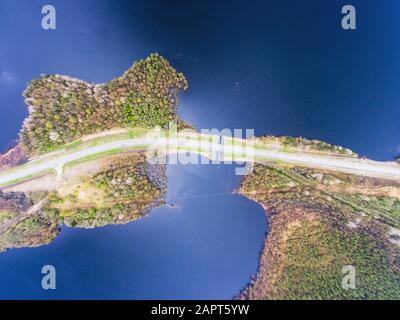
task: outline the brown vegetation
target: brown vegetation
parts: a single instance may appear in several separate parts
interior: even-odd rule
[[[21,147],[20,144],[18,144],[7,152],[3,154],[0,154],[0,170],[6,169],[20,164],[27,160],[26,157],[25,153]]]
[[[364,196],[369,188],[379,189],[384,187],[399,188],[398,184],[381,180],[291,167],[270,167],[258,165],[253,173],[243,180],[239,192],[263,205],[268,216],[269,229],[260,258],[259,271],[249,284],[236,298],[246,299],[400,299],[400,250],[396,239],[400,222],[399,199],[382,195],[376,196]],[[353,265],[356,269],[358,282],[355,290],[344,290],[341,285],[343,275],[341,271],[345,265]],[[346,188],[353,188],[351,193],[346,192]],[[356,191],[362,190],[363,194]]]

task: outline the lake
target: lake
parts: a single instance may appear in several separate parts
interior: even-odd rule
[[[358,28],[354,31],[345,31],[340,27],[341,7],[338,3],[313,0],[299,2],[293,1],[188,1],[52,1],[57,10],[57,30],[44,31],[41,27],[41,0],[20,1],[3,0],[0,5],[0,82],[1,118],[0,151],[11,146],[27,113],[21,94],[27,82],[43,73],[59,73],[95,82],[105,82],[123,73],[133,62],[154,52],[164,55],[178,71],[183,71],[189,82],[189,91],[181,96],[179,115],[198,128],[255,129],[256,134],[305,136],[344,146],[373,159],[390,160],[399,154],[400,49],[398,39],[399,21],[394,13],[400,9],[399,1],[352,1],[358,12]],[[258,259],[267,226],[262,208],[255,203],[231,192],[238,186],[240,177],[234,175],[234,165],[169,165],[167,202],[177,205],[155,209],[145,218],[128,224],[87,230],[64,227],[54,242],[46,246],[13,250],[0,254],[0,298],[52,298],[213,299],[229,299],[244,286],[257,269]],[[41,267],[46,264],[55,265],[57,272],[57,289],[52,291],[41,290]]]

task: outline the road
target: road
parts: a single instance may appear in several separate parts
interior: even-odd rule
[[[110,142],[80,150],[62,150],[53,154],[48,154],[23,165],[0,172],[0,187],[4,187],[31,179],[35,176],[55,171],[61,177],[64,166],[78,160],[112,151],[119,152],[126,151],[133,148],[144,150],[152,149],[163,150],[170,154],[178,150],[182,153],[188,152],[200,154],[208,153],[212,150],[217,153],[222,161],[228,160],[232,154],[237,161],[255,162],[278,161],[308,167],[362,175],[366,176],[383,178],[400,181],[400,165],[393,162],[380,162],[369,160],[364,160],[351,157],[315,154],[304,152],[283,152],[261,147],[252,148],[251,144],[246,142],[246,149],[239,144],[244,140],[236,139],[216,139],[208,141],[203,140],[199,143],[198,135],[194,134],[181,139],[171,140],[164,138],[155,139],[147,137],[127,139]]]

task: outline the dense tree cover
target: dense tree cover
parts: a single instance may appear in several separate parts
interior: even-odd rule
[[[151,54],[147,59],[138,61],[120,77],[105,84],[95,84],[61,75],[44,75],[40,78],[32,81],[24,92],[25,101],[29,110],[29,117],[25,120],[20,135],[21,144],[25,151],[30,155],[47,152],[57,147],[74,140],[82,136],[117,127],[138,126],[145,127],[166,126],[170,120],[175,119],[178,100],[177,96],[180,89],[187,89],[187,82],[182,73],[178,73],[169,63],[166,59],[157,54]]]
[[[377,239],[366,233],[350,230],[344,232],[318,219],[314,221],[305,221],[301,225],[292,227],[287,237],[286,246],[283,252],[285,257],[283,274],[277,281],[276,285],[279,289],[272,298],[297,299],[400,299],[400,273],[392,268],[386,250]],[[356,271],[356,288],[345,290],[342,286],[343,273],[342,268],[348,265],[354,266]]]
[[[267,211],[270,227],[261,256],[259,271],[256,278],[237,298],[250,299],[400,299],[400,232],[398,228],[400,222],[399,200],[395,195],[399,189],[400,185],[382,180],[343,174],[338,174],[297,167],[256,165],[254,172],[242,180],[239,192],[261,203]],[[342,268],[347,265],[355,266],[357,274],[356,290],[343,290],[342,285]],[[386,193],[394,194],[389,197]]]
[[[59,233],[59,229],[56,222],[52,221],[40,214],[35,215],[35,216],[25,219],[1,233],[0,234],[0,252],[13,248],[34,247],[50,243]]]
[[[28,247],[33,247],[48,243],[58,234],[57,223],[46,218],[40,211],[31,216],[25,214],[30,207],[45,197],[46,193],[32,193],[32,197],[20,192],[0,192],[0,252],[13,248]]]
[[[92,178],[96,186],[96,187],[106,189],[107,197],[113,199],[126,199],[130,201],[141,202],[147,202],[152,200],[164,191],[163,186],[156,185],[151,182],[146,171],[147,164],[143,156],[138,157],[132,156],[130,157],[125,157],[117,161],[106,170],[99,173]]]

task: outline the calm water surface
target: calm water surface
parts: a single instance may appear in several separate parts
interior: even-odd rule
[[[400,51],[398,38],[399,20],[395,17],[400,5],[398,1],[352,0],[358,11],[358,29],[354,32],[344,32],[340,27],[341,1],[253,1],[155,1],[52,1],[57,8],[57,31],[43,31],[40,26],[42,1],[22,1],[2,0],[0,6],[0,130],[0,150],[5,150],[11,145],[27,112],[20,95],[27,82],[42,73],[60,73],[95,82],[104,82],[119,75],[136,60],[156,51],[168,58],[176,69],[185,73],[191,88],[181,99],[180,115],[199,128],[254,128],[257,135],[268,134],[283,134],[316,138],[345,146],[374,159],[392,159],[399,151]],[[0,255],[0,298],[229,298],[239,290],[256,271],[259,252],[267,228],[261,207],[240,196],[231,194],[239,182],[232,165],[214,166],[169,166],[168,171],[169,184],[168,201],[176,204],[177,208],[157,208],[145,219],[125,225],[86,230],[63,227],[60,236],[50,245],[37,248],[12,250]],[[49,292],[40,289],[41,266],[52,263],[57,269],[57,290]]]

